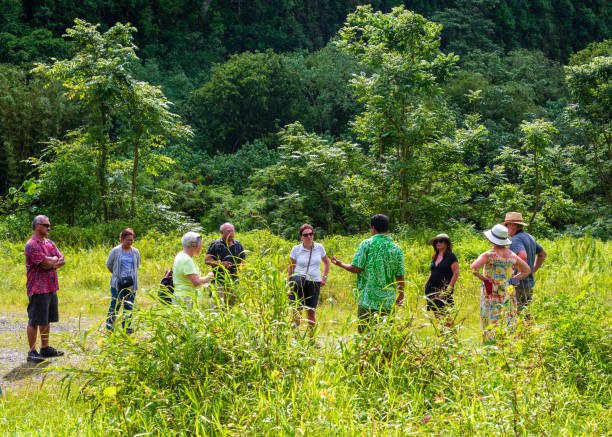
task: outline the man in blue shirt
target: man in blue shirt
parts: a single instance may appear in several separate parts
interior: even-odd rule
[[[514,284],[517,297],[517,309],[519,313],[531,302],[535,282],[533,274],[541,267],[547,255],[542,246],[536,242],[535,238],[523,230],[524,222],[521,213],[515,212],[508,212],[505,217],[504,224],[508,229],[508,233],[512,238],[510,249],[528,264],[531,269],[531,273],[525,278]]]

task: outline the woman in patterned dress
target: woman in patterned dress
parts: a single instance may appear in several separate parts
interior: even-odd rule
[[[493,248],[481,254],[471,265],[472,272],[482,281],[480,301],[481,323],[483,331],[483,342],[487,343],[495,341],[495,327],[498,323],[501,316],[504,315],[508,324],[512,323],[516,314],[516,297],[513,287],[509,284],[512,278],[521,279],[529,275],[530,269],[528,264],[507,248],[511,241],[508,237],[508,230],[504,225],[498,224],[491,229],[484,232],[485,237],[493,244]],[[516,267],[517,273],[513,274]],[[478,270],[482,269],[482,273]]]

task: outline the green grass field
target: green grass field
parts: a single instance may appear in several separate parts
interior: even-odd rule
[[[389,323],[365,337],[356,335],[356,307],[353,295],[354,276],[333,265],[318,310],[317,347],[310,346],[304,328],[294,330],[285,294],[286,265],[292,243],[260,230],[236,235],[250,252],[238,286],[243,302],[229,313],[211,309],[211,300],[205,293],[198,310],[165,309],[152,298],[165,268],[169,268],[180,247],[179,236],[149,236],[135,243],[142,256],[134,335],[107,335],[102,328],[110,297],[105,259],[111,247],[84,249],[60,246],[68,263],[60,271],[60,321],[50,340],[68,354],[40,370],[24,365],[27,346],[25,335],[26,307],[23,243],[0,243],[6,259],[1,292],[0,329],[1,370],[0,429],[7,435],[163,435],[186,434],[209,435],[481,435],[485,434],[606,435],[612,431],[610,420],[610,316],[612,244],[588,238],[541,241],[549,254],[544,266],[537,274],[536,294],[532,307],[534,322],[529,326],[519,325],[514,332],[500,332],[497,346],[484,348],[480,343],[478,283],[467,267],[489,244],[482,237],[464,232],[454,243],[462,271],[456,290],[457,333],[447,332],[426,314],[423,294],[432,248],[422,239],[396,237],[406,254],[406,302]],[[321,240],[328,253],[349,262],[362,236],[332,237]],[[203,272],[207,271],[201,256],[198,260]]]

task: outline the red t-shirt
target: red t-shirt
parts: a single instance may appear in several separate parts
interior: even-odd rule
[[[25,249],[25,253],[27,280],[27,292],[28,296],[56,292],[59,288],[57,271],[54,269],[42,269],[41,264],[45,257],[63,256],[52,241],[46,238],[41,240],[33,236],[26,244]]]

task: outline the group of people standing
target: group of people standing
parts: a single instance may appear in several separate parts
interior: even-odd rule
[[[234,305],[238,299],[235,290],[235,284],[238,279],[238,269],[241,263],[245,261],[246,254],[242,244],[234,238],[235,230],[231,223],[224,223],[220,228],[221,237],[210,243],[205,258],[205,263],[212,267],[213,271],[203,277],[193,258],[201,254],[203,247],[202,236],[195,232],[188,232],[181,238],[182,250],[175,257],[172,271],[174,294],[174,301],[191,307],[197,302],[198,292],[198,287],[204,284],[214,282],[217,287],[216,297],[221,305]]]
[[[473,274],[481,280],[480,305],[481,326],[483,330],[483,339],[485,343],[495,341],[495,328],[503,314],[508,324],[512,323],[515,317],[523,311],[527,319],[530,315],[524,311],[532,299],[535,282],[534,274],[542,265],[547,255],[542,246],[538,244],[533,236],[523,230],[525,223],[520,212],[507,212],[503,224],[497,224],[484,232],[484,236],[491,242],[492,248],[479,256],[470,266]],[[435,250],[430,267],[431,274],[425,286],[428,308],[438,315],[445,314],[445,309],[453,306],[453,290],[459,275],[459,264],[456,256],[453,252],[451,240],[447,234],[439,234],[430,241]]]
[[[509,324],[532,300],[535,273],[545,260],[546,253],[530,234],[523,230],[525,224],[519,212],[508,212],[503,222],[484,232],[484,236],[491,242],[492,248],[479,256],[470,266],[472,273],[481,280],[480,315],[484,343],[494,341],[496,327],[503,314]],[[381,213],[371,217],[370,226],[371,237],[361,242],[350,264],[344,263],[335,257],[331,257],[331,263],[357,275],[356,297],[358,306],[358,331],[362,334],[375,319],[389,314],[394,305],[401,306],[404,300],[404,255],[400,247],[387,234],[390,220]],[[323,246],[314,242],[314,229],[310,224],[303,224],[299,231],[301,243],[292,248],[288,272],[291,288],[290,299],[297,303],[296,324],[299,324],[301,311],[306,310],[311,333],[314,332],[315,314],[321,287],[326,284],[330,261]],[[445,233],[434,236],[430,241],[434,251],[430,266],[430,275],[425,285],[427,308],[437,316],[444,317],[446,326],[453,325],[447,311],[453,306],[453,291],[459,276],[459,261],[453,251],[450,237]],[[324,272],[321,276],[320,264],[324,265]]]
[[[294,304],[296,325],[300,323],[302,311],[306,311],[310,335],[314,335],[315,319],[321,288],[326,285],[331,263],[357,276],[355,292],[358,309],[358,330],[361,334],[375,321],[389,314],[394,307],[403,305],[405,280],[404,253],[388,234],[389,218],[382,214],[375,214],[370,221],[371,237],[362,240],[349,265],[334,256],[329,258],[323,246],[314,241],[315,231],[309,223],[299,227],[300,244],[294,246],[290,253],[288,270],[289,300]],[[493,340],[495,327],[503,313],[509,322],[531,301],[534,282],[533,275],[545,261],[546,253],[533,237],[523,230],[524,223],[520,213],[509,212],[503,224],[498,224],[483,233],[493,245],[492,249],[480,255],[471,265],[472,272],[482,281],[480,303],[481,321],[485,341]],[[50,324],[59,320],[57,292],[59,288],[57,270],[65,264],[65,258],[48,236],[51,226],[48,216],[40,215],[32,220],[33,233],[25,248],[28,301],[28,316],[27,335],[29,346],[27,361],[36,363],[65,354],[49,345]],[[234,305],[238,299],[235,290],[239,266],[245,261],[246,253],[241,243],[235,239],[235,228],[230,222],[220,226],[220,238],[210,243],[204,262],[214,270],[203,277],[194,259],[202,253],[203,246],[202,235],[190,231],[181,238],[182,250],[175,256],[172,272],[175,303],[190,306],[197,302],[198,287],[212,282],[216,285],[215,296],[218,305]],[[108,330],[114,329],[118,312],[123,305],[122,325],[127,333],[131,333],[130,316],[138,286],[139,252],[134,246],[135,234],[130,227],[120,232],[120,244],[111,250],[105,264],[111,274],[110,286],[111,298],[106,324]],[[428,309],[439,315],[444,314],[453,304],[453,290],[459,276],[459,264],[448,235],[440,234],[430,240],[434,252],[430,266],[430,276],[425,286]],[[40,352],[35,348],[38,334],[41,340]]]

